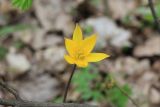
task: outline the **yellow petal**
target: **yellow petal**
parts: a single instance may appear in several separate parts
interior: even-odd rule
[[[73,58],[67,55],[64,55],[65,60],[70,64],[74,64],[74,62],[75,62]]]
[[[86,56],[87,55],[92,51],[94,47],[96,42],[97,37],[94,33],[94,35],[92,35],[88,37],[83,41],[83,45]]]
[[[92,53],[90,54],[86,57],[86,60],[89,62],[97,62],[106,58],[110,56],[108,54],[100,53]]]
[[[87,67],[88,66],[88,62],[84,60],[79,60],[75,62],[78,67]]]
[[[68,51],[69,55],[73,56],[74,53],[76,48],[76,44],[73,40],[67,39],[65,37],[65,42],[66,50]]]
[[[76,27],[73,34],[73,40],[75,41],[79,41],[83,39],[82,32],[80,27],[77,23],[76,26]]]

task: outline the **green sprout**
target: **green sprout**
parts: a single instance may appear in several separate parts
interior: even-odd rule
[[[121,91],[122,90],[123,90],[129,95],[131,95],[132,92],[130,87],[127,85],[123,85],[125,86],[120,87],[121,89],[120,91],[117,87],[113,87],[113,88],[108,90],[107,93],[108,98],[107,96],[107,98],[109,103],[110,103],[116,107],[126,107],[129,99],[128,98],[128,97],[124,95]]]
[[[30,8],[32,5],[33,0],[12,0],[11,3],[12,1],[12,5],[22,10],[26,10]]]
[[[129,86],[129,85],[126,84],[117,88],[116,83],[116,82],[112,76],[111,74],[108,74],[105,79],[106,80],[100,81],[99,81],[101,77],[98,73],[98,69],[95,69],[97,68],[93,66],[89,66],[87,67],[82,69],[78,72],[76,72],[73,78],[73,84],[75,87],[75,91],[79,92],[81,94],[80,98],[86,101],[90,100],[91,98],[94,101],[99,101],[97,102],[105,101],[109,102],[107,103],[113,105],[116,107],[126,107],[129,100],[129,98],[123,94],[121,90],[125,91],[126,94],[131,95],[132,90],[131,89]],[[94,81],[94,86],[92,86],[92,85]],[[98,82],[97,80],[98,78]]]

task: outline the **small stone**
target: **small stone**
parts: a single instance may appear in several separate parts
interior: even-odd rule
[[[104,47],[106,43],[106,39],[107,40],[109,41],[110,39],[110,44],[118,48],[120,48],[124,46],[128,46],[129,45],[130,47],[131,43],[130,44],[129,40],[131,37],[131,32],[122,28],[118,27],[114,22],[114,21],[106,17],[100,17],[96,18],[91,18],[86,21],[86,24],[90,26],[92,26],[96,33],[98,33],[98,41],[97,41],[98,43],[96,44],[105,44],[101,46]]]
[[[60,13],[56,19],[55,23],[54,27],[55,25],[55,29],[59,31],[63,31],[66,37],[67,36],[71,35],[71,33],[72,33],[74,29],[74,25],[72,19],[70,15],[65,13]],[[65,26],[66,25],[68,26]]]
[[[48,30],[54,29],[54,26],[56,18],[58,15],[58,14],[62,12],[62,5],[61,0],[35,0],[34,2],[35,12],[37,16],[37,17],[40,21],[43,27]]]
[[[80,97],[80,93],[76,92],[72,92],[72,94],[70,93],[67,95],[71,96],[67,99],[71,101],[75,101]]]
[[[152,83],[154,83],[154,82],[158,80],[156,79],[158,79],[156,74],[154,73],[152,72],[154,71],[147,71],[138,79],[136,84],[139,89],[139,90],[143,90],[143,92],[142,92],[145,96],[149,96],[149,91],[151,87]]]
[[[65,49],[64,48],[59,46],[60,47],[55,47],[57,46],[50,48],[49,48],[45,50],[43,56],[46,63],[46,66],[48,70],[53,70],[53,69],[57,71],[61,71],[64,70],[65,66],[66,66],[66,62],[64,60]]]
[[[15,39],[20,40],[25,43],[28,44],[30,44],[32,40],[33,35],[32,34],[32,30],[31,29],[27,29],[25,30],[24,30],[13,33]],[[22,35],[23,35],[23,36],[22,37]]]
[[[57,35],[51,34],[47,35],[46,34],[43,38],[43,43],[44,47],[53,47],[59,44],[62,44],[63,42],[63,38]]]
[[[26,44],[30,44],[29,45],[33,42],[33,39],[35,35],[39,35],[41,33],[40,30],[43,31],[44,31],[44,30],[38,27],[38,21],[32,18],[28,18],[24,19],[25,24],[26,22],[26,27],[24,29],[15,31],[13,32],[13,36],[15,40],[20,40]]]
[[[7,13],[12,10],[13,10],[13,6],[10,5],[12,4],[8,1],[4,0],[0,0],[0,10],[3,15],[5,15],[5,13]]]
[[[46,30],[45,30],[41,28],[35,28],[34,30],[32,29],[27,30],[20,33],[19,36],[15,35],[15,36],[19,38],[25,43],[27,43],[27,44],[32,46],[35,50],[37,50],[48,47],[54,46],[58,44],[62,43],[63,40],[62,37],[59,36],[54,34],[46,34]],[[25,36],[20,36],[23,35]]]
[[[30,81],[24,81],[20,83],[21,82],[14,83],[14,87],[18,88],[17,89],[17,90],[22,97],[27,100],[32,101],[47,101],[52,99],[59,94],[59,89],[57,88],[59,84],[59,83],[56,79],[51,77],[47,74],[43,74],[43,75],[33,77],[35,78],[30,78]]]
[[[44,50],[40,50],[35,53],[34,58],[34,64],[32,66],[31,71],[34,71],[31,73],[35,75],[43,73],[44,71],[48,71],[52,73],[57,73],[62,72],[65,68],[67,63],[65,62],[64,57],[65,51],[64,47],[60,46],[55,46],[57,45],[50,47],[49,47]]]
[[[144,74],[140,79],[140,80],[144,81],[141,83],[145,82],[143,83],[149,82],[153,82],[153,80],[157,80],[157,78],[156,74],[150,71],[149,71],[145,73]]]
[[[160,73],[160,60],[158,60],[154,62],[153,67],[153,68],[155,71]]]
[[[93,26],[94,29],[97,34],[98,32],[98,35],[104,39],[105,38],[106,39],[111,38],[114,33],[117,26],[116,25],[113,21],[113,20],[110,19],[106,17],[98,17],[96,18],[89,18],[86,22],[87,25],[92,26]]]
[[[158,36],[154,36],[150,38],[145,42],[145,43],[141,45],[136,47],[134,51],[134,55],[138,57],[147,57],[156,56],[154,55],[160,56],[160,37]]]
[[[37,16],[37,17],[42,25],[44,29],[48,31],[53,30],[63,31],[66,36],[71,34],[73,30],[73,23],[72,18],[68,13],[66,9],[65,11],[66,4],[64,5],[62,4],[66,1],[60,0],[35,0],[34,3],[35,8],[35,12]]]
[[[150,101],[154,104],[159,104],[160,102],[160,92],[157,90],[153,88],[152,88],[150,92]]]
[[[31,44],[33,48],[37,50],[43,48],[44,45],[43,42],[46,31],[44,29],[38,28],[39,29],[35,29],[32,33],[33,39]]]
[[[0,98],[4,97],[3,96],[3,94],[1,90],[0,91]]]
[[[129,40],[131,38],[131,33],[128,31],[121,28],[117,29],[115,32],[118,34],[111,39],[111,44],[116,47],[120,47],[121,48],[125,46],[131,46],[131,44]],[[119,35],[118,35],[119,34]]]
[[[14,33],[14,37],[15,39],[20,40],[26,44],[30,45],[36,50],[40,49],[44,47],[44,39],[46,31],[44,29],[37,27],[32,28],[34,29],[28,29],[20,31]]]
[[[31,65],[29,61],[28,60],[25,55],[18,53],[20,54],[13,53],[9,53],[7,56],[7,61],[9,65],[9,67],[10,69],[20,73],[24,73],[26,71],[30,69]]]
[[[127,14],[128,15],[129,12],[135,10],[136,6],[137,6],[136,1],[132,0],[110,0],[106,1],[108,2],[108,7],[111,14],[114,19],[124,18]]]
[[[117,61],[115,63],[115,67],[116,71],[122,71],[131,76],[132,75],[140,75],[144,72],[150,69],[150,63],[148,59],[145,59],[139,62],[138,60],[132,57],[124,57],[126,58],[121,58],[117,59]]]
[[[4,63],[0,62],[0,76],[5,75],[5,71],[6,67],[5,68],[6,65]]]

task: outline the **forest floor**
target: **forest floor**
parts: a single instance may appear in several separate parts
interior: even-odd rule
[[[85,0],[35,0],[31,9],[25,11],[21,11],[11,6],[10,2],[7,0],[0,0],[0,78],[7,82],[9,84],[13,86],[24,99],[35,101],[44,101],[61,102],[63,95],[65,86],[71,72],[72,66],[68,64],[64,59],[64,55],[66,52],[64,44],[64,38],[66,37],[71,38],[76,23],[79,23],[83,30],[84,35],[88,36],[94,33],[98,35],[96,47],[95,47],[94,51],[99,52],[104,52],[110,55],[111,57],[100,62],[91,64],[89,67],[82,69],[78,68],[74,76],[67,100],[70,102],[77,102],[94,104],[103,107],[134,107],[134,105],[121,93],[114,87],[108,87],[108,84],[112,83],[113,77],[117,82],[132,98],[136,100],[140,107],[160,107],[160,33],[158,33],[153,21],[152,15],[149,7],[147,1],[131,0]],[[3,90],[0,90],[0,98],[11,98],[13,97]],[[157,1],[154,6],[160,18],[160,2]],[[109,80],[108,77],[112,77]]]

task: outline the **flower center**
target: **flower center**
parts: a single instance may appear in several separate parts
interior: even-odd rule
[[[82,60],[86,57],[85,56],[83,52],[77,52],[75,56],[76,59],[78,60]]]

